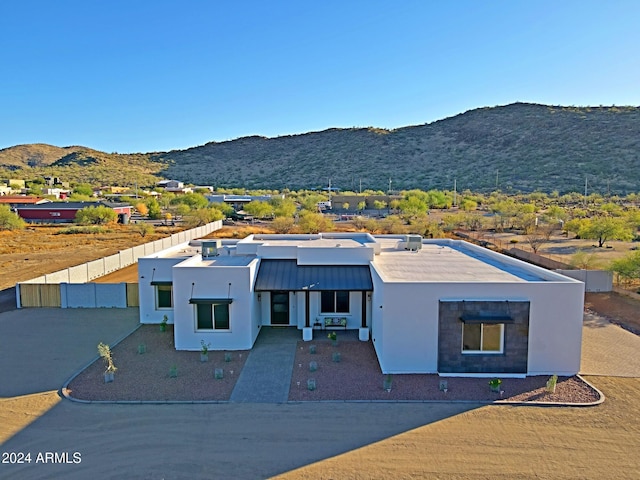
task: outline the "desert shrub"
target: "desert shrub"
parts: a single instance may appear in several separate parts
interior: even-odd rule
[[[98,234],[111,233],[112,230],[99,226],[82,226],[80,227],[72,227],[66,228],[56,232],[56,235],[62,235],[85,234]]]
[[[25,225],[25,221],[16,214],[12,212],[8,206],[4,205],[0,205],[0,230],[14,230],[23,229]]]

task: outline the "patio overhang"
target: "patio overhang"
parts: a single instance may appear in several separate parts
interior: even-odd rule
[[[233,301],[233,299],[227,298],[191,298],[189,301],[190,304],[231,304]]]
[[[373,286],[369,265],[297,265],[296,260],[275,260],[267,259],[261,261],[254,288],[255,292],[262,291],[373,291]]]
[[[514,319],[510,316],[506,315],[476,314],[471,314],[467,315],[463,315],[459,317],[462,322],[467,323],[514,323]]]
[[[173,282],[171,281],[152,281],[149,283],[153,286],[172,286]]]

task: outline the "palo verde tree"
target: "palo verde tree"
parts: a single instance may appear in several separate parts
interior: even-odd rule
[[[640,251],[635,251],[623,257],[613,261],[609,269],[614,272],[625,281],[629,282],[640,279]]]
[[[75,222],[82,225],[97,225],[111,223],[115,222],[117,219],[117,213],[112,209],[102,205],[97,206],[87,207],[78,211],[75,216]]]
[[[620,218],[614,217],[596,217],[585,221],[578,233],[581,238],[597,240],[598,247],[602,247],[607,241],[611,240],[630,241],[633,237],[633,233],[627,222]]]
[[[13,212],[10,209],[7,205],[0,205],[0,230],[16,230],[23,229],[25,225],[23,219]]]

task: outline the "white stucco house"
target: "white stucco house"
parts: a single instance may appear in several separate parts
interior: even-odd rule
[[[175,346],[178,350],[200,350],[201,340],[218,350],[251,349],[262,326],[284,326],[301,330],[301,339],[310,340],[316,335],[326,336],[325,329],[358,330],[360,340],[372,342],[383,373],[437,373],[441,375],[573,375],[580,370],[584,283],[462,241],[441,239],[425,240],[418,236],[374,236],[364,233],[324,233],[312,235],[253,235],[241,240],[208,240],[183,244],[139,259],[140,319],[142,323],[160,323],[165,315],[174,326]]]

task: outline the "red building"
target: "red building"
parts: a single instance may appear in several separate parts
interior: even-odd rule
[[[90,207],[105,206],[114,210],[118,215],[119,223],[128,223],[131,213],[133,207],[128,204],[123,203],[103,202],[52,202],[50,203],[18,207],[16,210],[19,216],[29,223],[72,223],[75,219],[76,213],[81,209]]]

